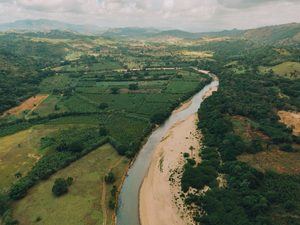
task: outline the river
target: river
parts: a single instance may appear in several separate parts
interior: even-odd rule
[[[117,213],[116,217],[117,221],[117,225],[140,225],[139,218],[139,190],[150,164],[153,152],[167,132],[172,126],[178,122],[186,119],[193,114],[197,112],[202,102],[205,95],[210,88],[218,87],[219,83],[217,79],[214,75],[210,75],[215,79],[211,83],[207,85],[200,91],[192,97],[191,101],[192,103],[185,109],[176,113],[172,113],[170,117],[165,121],[165,123],[155,130],[149,137],[146,143],[139,152],[137,157],[131,168],[129,170],[126,178],[124,182],[119,196]]]

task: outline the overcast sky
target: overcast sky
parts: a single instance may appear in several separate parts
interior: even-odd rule
[[[224,29],[241,28],[249,28],[267,25],[280,24],[292,22],[300,22],[300,0],[0,0],[0,23],[4,23],[22,19],[37,19],[41,18],[50,19],[79,24],[93,24],[105,27],[119,27],[130,26],[185,29],[192,31],[211,31]]]

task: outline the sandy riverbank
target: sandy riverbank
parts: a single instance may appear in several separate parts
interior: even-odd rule
[[[187,213],[183,206],[183,203],[180,197],[180,179],[182,172],[182,168],[184,164],[183,152],[187,152],[199,162],[201,160],[198,156],[198,151],[200,147],[200,141],[201,135],[197,129],[198,116],[195,114],[184,120],[174,125],[167,133],[155,150],[148,172],[144,180],[140,190],[140,199],[139,203],[140,219],[142,225],[166,225],[170,224],[175,225],[182,225],[193,224],[192,216]],[[217,89],[211,89],[206,93],[205,98],[211,95]],[[184,104],[176,111],[185,109],[189,103],[188,102]],[[170,176],[174,179],[170,181]]]
[[[178,225],[185,225],[189,219],[187,215],[185,218],[181,218],[182,210],[179,206],[180,202],[175,203],[175,198],[180,187],[176,184],[172,185],[169,179],[172,173],[181,169],[184,164],[184,160],[183,153],[186,152],[191,153],[190,147],[192,146],[196,149],[199,149],[199,138],[200,136],[196,128],[197,115],[195,113],[186,120],[176,124],[175,126],[171,128],[166,136],[158,146],[154,153],[150,167],[147,175],[144,179],[140,192],[140,217],[142,225],[165,225],[169,224]]]

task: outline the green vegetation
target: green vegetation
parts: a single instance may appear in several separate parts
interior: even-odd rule
[[[195,72],[192,67],[210,70],[220,77],[220,90],[203,103],[199,113],[201,119],[199,126],[203,134],[204,145],[200,153],[202,161],[199,165],[187,155],[181,185],[183,192],[187,192],[191,187],[200,191],[209,185],[209,190],[203,195],[189,193],[184,201],[198,209],[194,219],[204,225],[238,224],[253,225],[266,224],[279,225],[298,224],[300,214],[299,171],[292,166],[289,170],[271,172],[273,164],[262,168],[256,167],[248,160],[243,160],[243,156],[279,151],[292,158],[290,154],[294,157],[293,165],[297,165],[299,154],[299,137],[292,134],[291,129],[279,122],[278,110],[299,111],[300,105],[299,55],[300,49],[295,38],[299,30],[298,25],[288,25],[234,33],[225,38],[171,41],[147,40],[122,40],[93,36],[78,35],[68,32],[52,31],[48,33],[5,33],[0,35],[0,114],[33,96],[41,93],[48,98],[40,104],[14,115],[3,114],[0,118],[0,180],[0,213],[4,224],[17,224],[16,218],[22,224],[112,224],[118,189],[129,162],[137,153],[144,139],[157,124],[161,124],[179,104],[189,98],[211,81],[209,76]],[[289,164],[285,159],[274,165],[281,168],[281,163]],[[271,35],[261,35],[267,30]]]
[[[238,161],[239,156],[246,153],[251,154],[258,152],[279,149],[286,151],[299,152],[297,137],[292,134],[291,129],[280,123],[277,114],[277,110],[292,110],[299,111],[299,79],[292,80],[269,73],[261,74],[258,68],[273,65],[289,57],[296,59],[299,52],[299,48],[293,49],[294,55],[280,55],[272,47],[253,45],[246,41],[233,41],[221,43],[214,43],[204,46],[205,50],[214,49],[216,62],[206,62],[203,66],[215,72],[220,77],[220,87],[218,92],[204,102],[199,111],[200,121],[199,126],[204,136],[203,141],[205,147],[201,150],[202,164],[191,166],[188,161],[185,166],[182,181],[182,190],[186,192],[191,187],[201,190],[206,185],[212,188],[203,195],[188,194],[186,204],[195,204],[200,212],[194,217],[195,221],[204,224],[218,225],[225,224],[298,224],[300,212],[300,181],[299,172],[294,172],[290,174],[280,174],[266,170],[257,170],[245,163]],[[233,70],[237,67],[243,66],[243,71]],[[233,57],[236,62],[230,64]],[[298,154],[290,157],[300,156]]]
[[[74,174],[74,184],[70,187],[64,178],[70,175],[56,177],[60,172],[65,170],[91,154],[102,145],[110,143],[118,154],[132,158],[136,155],[145,137],[149,134],[156,124],[162,123],[181,102],[186,100],[210,82],[209,76],[201,74],[190,68],[192,58],[184,59],[173,57],[169,57],[171,50],[157,50],[153,43],[153,49],[141,47],[137,49],[134,43],[114,41],[97,37],[89,37],[60,32],[49,32],[49,34],[35,33],[12,34],[8,33],[1,36],[0,43],[0,63],[4,65],[0,77],[3,81],[1,86],[0,101],[3,101],[1,112],[17,105],[27,98],[39,93],[48,97],[43,102],[27,111],[21,109],[18,116],[6,114],[0,118],[0,132],[1,142],[5,143],[0,154],[2,164],[4,168],[0,173],[1,185],[5,198],[4,219],[6,225],[14,221],[14,216],[26,224],[34,222],[47,221],[44,212],[39,215],[29,212],[30,220],[25,216],[18,217],[19,204],[26,200],[28,195],[37,195],[41,198],[36,188],[46,182],[51,181],[51,187],[48,187],[46,195],[53,192],[53,196],[62,196],[56,200],[69,198],[73,188],[77,185],[79,177]],[[124,171],[115,173],[113,166],[104,164],[100,166],[107,172],[102,177],[108,187],[115,185],[114,191],[108,191],[103,194],[107,196],[107,203],[102,207],[114,209],[116,203],[117,189]],[[146,50],[146,54],[141,55],[136,52]],[[39,126],[41,129],[40,133],[34,132]],[[57,181],[51,180],[55,175]],[[88,211],[93,206],[89,205]]]
[[[270,72],[278,75],[292,79],[299,79],[300,77],[300,63],[298,62],[284,62],[282,63],[272,67],[261,67],[260,70],[261,72],[266,73]]]
[[[66,179],[62,178],[58,178],[56,179],[52,188],[52,193],[57,197],[62,196],[62,195],[67,193],[68,191],[68,187],[72,184],[73,180],[73,178],[69,177]]]
[[[109,204],[111,193],[114,189],[113,185],[107,185],[104,181],[104,177],[110,170],[115,174],[116,180],[114,185],[120,185],[121,179],[125,172],[128,164],[128,159],[119,155],[110,145],[105,145],[96,149],[82,158],[56,173],[48,179],[41,182],[30,190],[27,196],[16,203],[14,210],[13,216],[23,224],[34,224],[37,218],[41,218],[41,224],[50,225],[54,223],[61,224],[72,224],[76,225],[83,224],[103,224],[103,220],[109,225],[113,224],[110,218],[112,217],[114,211],[109,209]],[[51,191],[55,180],[59,178],[66,178],[73,177],[74,181],[72,185],[68,187],[68,193],[58,198],[53,195]]]

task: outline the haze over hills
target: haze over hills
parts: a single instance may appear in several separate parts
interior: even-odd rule
[[[60,30],[69,31],[81,33],[96,33],[104,30],[99,27],[90,25],[80,25],[72,24],[54,20],[41,19],[35,20],[25,19],[27,20],[18,20],[14,22],[10,23],[8,23],[0,24],[0,31],[41,31]]]
[[[59,21],[43,19],[37,20],[20,20],[10,23],[0,24],[0,31],[4,32],[7,31],[25,32],[29,31],[36,32],[48,32],[54,30],[73,32],[81,34],[85,34],[100,35],[105,37],[114,38],[162,38],[171,37],[185,39],[196,39],[208,36],[209,37],[221,37],[225,36],[245,38],[256,42],[269,43],[273,44],[276,43],[284,44],[291,43],[296,43],[300,41],[300,23],[293,23],[263,27],[245,30],[236,29],[213,32],[189,32],[177,29],[169,30],[162,30],[154,28],[129,27],[119,28],[104,28],[99,26],[85,25],[79,25],[61,22]]]

